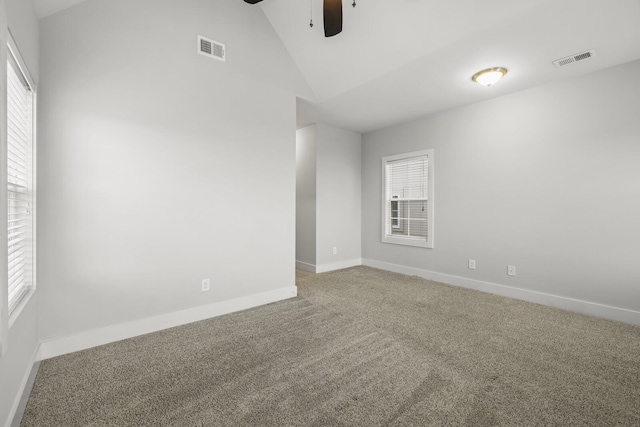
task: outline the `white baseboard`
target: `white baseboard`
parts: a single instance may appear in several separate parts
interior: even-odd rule
[[[296,260],[296,269],[299,269],[313,273],[316,273],[316,266],[313,264],[308,263]]]
[[[296,261],[296,268],[314,273],[321,273],[353,267],[362,265],[362,258],[354,259],[325,264],[317,265],[312,264],[300,261]]]
[[[297,287],[293,286],[256,294],[180,311],[138,320],[80,333],[72,336],[41,342],[36,358],[38,361],[102,345],[137,336],[202,320],[279,301],[297,296]]]
[[[316,265],[315,267],[316,273],[322,273],[351,267],[358,266],[362,265],[362,258],[353,259],[326,264]]]
[[[363,265],[388,271],[409,275],[413,275],[438,282],[461,287],[540,304],[566,310],[636,325],[640,325],[640,312],[632,310],[575,299],[513,287],[426,270],[369,259],[363,259]]]
[[[11,427],[14,423],[14,419],[22,401],[22,397],[26,388],[29,384],[31,379],[32,371],[37,359],[38,348],[36,348],[33,353],[30,360],[29,365],[29,369],[25,373],[21,381],[19,390],[15,397],[14,401],[11,407],[9,415],[6,422],[6,427]]]

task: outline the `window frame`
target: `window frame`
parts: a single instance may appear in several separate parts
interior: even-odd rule
[[[6,277],[3,281],[2,305],[3,316],[7,316],[6,321],[3,317],[3,322],[10,329],[35,292],[36,286],[36,211],[36,187],[37,119],[37,86],[27,67],[10,31],[7,31],[6,56],[3,67],[12,66],[8,63],[12,57],[31,92],[31,118],[30,122],[31,132],[31,167],[30,176],[31,204],[30,208],[31,224],[31,284],[9,312],[8,289],[8,249],[6,243],[0,253],[4,260],[3,273]],[[4,136],[2,143],[3,156],[2,163],[3,177],[1,183],[2,189],[0,195],[8,204],[8,166],[7,161],[8,135]],[[6,227],[8,224],[8,213],[5,208],[2,217]],[[8,105],[4,104],[3,113],[6,117],[8,113]],[[5,116],[5,128],[8,132],[8,120]],[[8,74],[4,74],[4,81],[8,80]],[[7,98],[4,102],[8,102],[8,87],[7,90]],[[5,351],[5,344],[1,349]]]
[[[430,248],[434,248],[434,206],[435,202],[434,191],[434,149],[421,150],[382,157],[381,162],[381,227],[381,242],[415,247]],[[427,238],[419,238],[408,236],[389,234],[387,232],[387,223],[391,224],[392,229],[400,228],[400,223],[401,219],[397,217],[397,224],[394,224],[390,216],[392,212],[387,212],[387,203],[391,203],[397,197],[392,194],[387,194],[387,165],[393,162],[412,159],[418,157],[427,157],[428,161],[427,166]],[[398,210],[400,210],[400,204],[398,200]]]

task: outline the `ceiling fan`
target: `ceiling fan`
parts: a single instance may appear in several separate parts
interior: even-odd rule
[[[343,23],[342,4],[342,0],[323,0],[324,29],[325,37],[331,37],[339,34],[342,30]],[[258,3],[263,0],[243,0],[246,2],[252,4]],[[355,0],[353,5],[355,8]]]

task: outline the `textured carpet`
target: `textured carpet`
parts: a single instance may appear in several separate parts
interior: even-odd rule
[[[23,418],[22,426],[128,425],[181,426],[276,426],[533,425],[640,425],[640,328],[369,268],[359,267],[324,274],[296,273],[300,297],[43,361]]]

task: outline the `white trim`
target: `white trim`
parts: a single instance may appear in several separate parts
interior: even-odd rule
[[[307,271],[312,273],[316,273],[316,266],[313,264],[308,263],[301,261],[296,260],[296,269]]]
[[[313,273],[321,273],[333,271],[362,265],[362,258],[355,258],[357,259],[346,260],[332,263],[317,265],[312,264],[300,261],[296,261],[296,268]]]
[[[460,287],[477,290],[489,293],[575,312],[599,317],[640,326],[640,311],[636,311],[592,302],[565,297],[488,282],[426,270],[369,259],[363,259],[363,265],[388,271],[409,275],[415,275],[426,279]]]
[[[20,51],[16,43],[11,30],[7,29],[8,34],[7,45],[9,50],[8,54],[12,55],[26,80],[32,92],[34,93],[37,91],[36,87],[37,85],[24,61]]]
[[[22,397],[26,387],[29,383],[33,368],[37,358],[38,348],[36,348],[33,353],[30,359],[29,368],[25,373],[22,380],[20,384],[19,390],[15,397],[8,415],[5,426],[8,427],[12,427],[13,420],[21,403]]]
[[[326,264],[316,265],[316,273],[322,273],[337,270],[358,266],[362,265],[362,258],[357,258],[355,259],[347,260],[331,263]]]
[[[295,297],[297,296],[297,287],[291,286],[207,305],[129,322],[80,333],[72,336],[41,342],[36,359],[38,361],[106,344],[178,326],[275,302]]]

